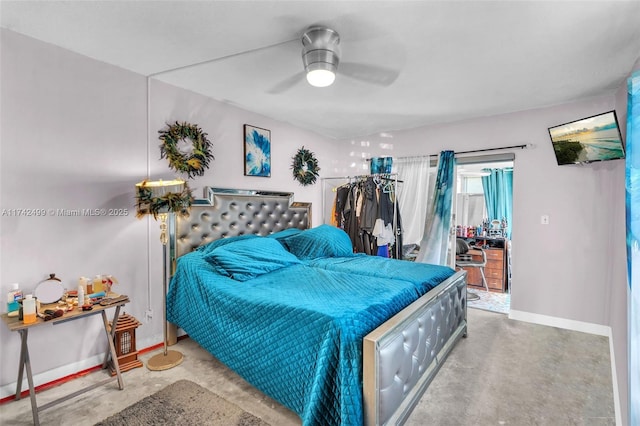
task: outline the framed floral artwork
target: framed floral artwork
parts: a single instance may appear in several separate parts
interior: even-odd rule
[[[271,136],[269,130],[256,127],[245,123],[244,128],[244,142],[245,176],[253,176],[270,177],[271,173]]]

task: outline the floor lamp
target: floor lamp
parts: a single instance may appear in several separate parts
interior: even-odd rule
[[[137,212],[137,218],[152,214],[157,221],[159,217],[161,233],[160,238],[163,248],[163,295],[162,299],[163,325],[163,335],[164,351],[150,358],[147,362],[147,369],[157,371],[169,369],[180,364],[183,359],[182,353],[174,350],[168,350],[168,328],[166,316],[166,297],[169,279],[167,254],[167,246],[168,242],[167,223],[168,216],[180,212],[191,205],[191,194],[184,180],[160,181],[144,181],[136,184]]]

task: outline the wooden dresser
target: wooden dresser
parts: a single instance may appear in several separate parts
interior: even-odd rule
[[[488,287],[490,291],[501,292],[507,291],[508,287],[508,273],[507,268],[508,264],[506,243],[502,239],[502,244],[493,244],[497,246],[484,249],[486,255],[487,261],[484,271]],[[479,268],[471,267],[464,267],[467,272],[467,284],[473,288],[483,288],[482,280]],[[477,250],[471,249],[469,253],[472,255],[473,260],[481,261],[481,256]]]
[[[492,291],[505,292],[507,288],[507,278],[506,264],[507,266],[506,252],[506,248],[489,248],[485,250],[487,261],[484,271],[487,284],[491,292]]]

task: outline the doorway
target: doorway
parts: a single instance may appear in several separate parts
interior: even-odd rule
[[[511,277],[512,233],[511,225],[512,209],[512,176],[514,164],[514,155],[498,159],[493,156],[482,156],[457,159],[456,174],[456,189],[453,220],[456,238],[456,258],[460,263],[456,269],[467,269],[468,293],[468,307],[509,314],[511,289],[513,284]],[[464,266],[470,262],[476,266]]]

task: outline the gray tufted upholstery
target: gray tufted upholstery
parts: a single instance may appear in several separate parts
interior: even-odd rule
[[[311,223],[311,203],[291,203],[291,194],[283,193],[271,193],[251,191],[244,191],[240,193],[235,193],[228,189],[221,193],[212,188],[209,196],[210,202],[205,204],[196,204],[192,206],[188,216],[176,218],[174,243],[175,258],[190,252],[201,245],[223,238],[246,234],[266,235],[289,228],[308,229]]]
[[[374,332],[365,337],[364,350],[364,362],[368,365],[370,359],[378,359],[377,367],[365,368],[364,382],[365,388],[371,386],[378,391],[376,395],[365,396],[367,411],[367,424],[384,424],[388,422],[394,424],[410,411],[437,372],[444,359],[457,339],[466,333],[466,284],[465,275],[463,271],[441,284],[401,313],[399,317],[388,321],[396,324],[383,334]]]

